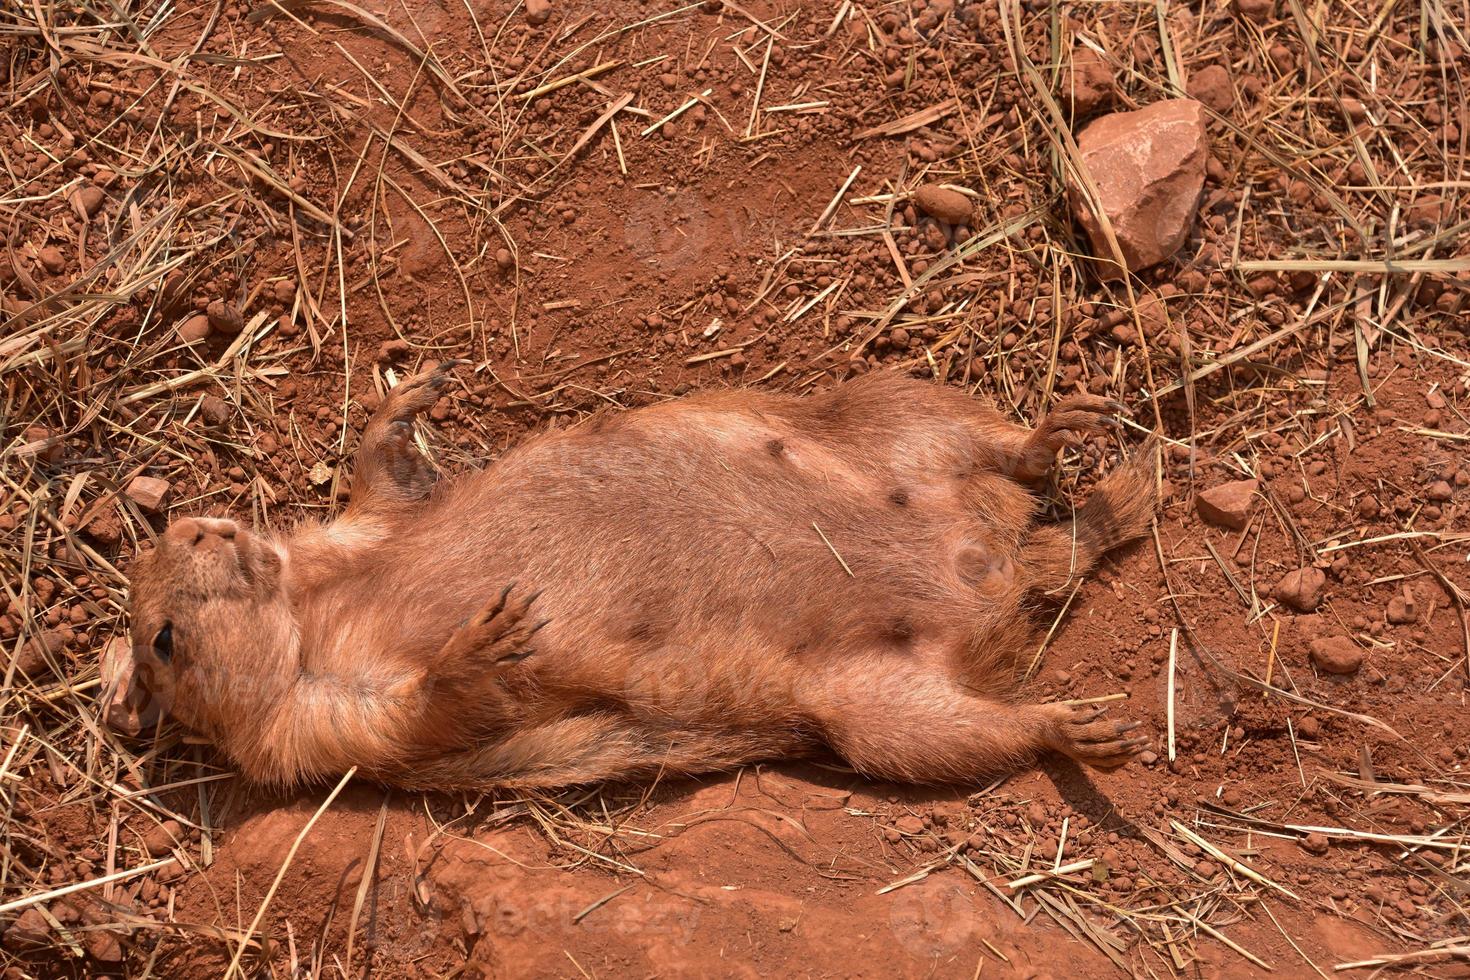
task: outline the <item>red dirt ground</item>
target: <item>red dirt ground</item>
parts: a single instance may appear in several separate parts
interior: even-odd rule
[[[4,481],[6,694],[4,902],[174,856],[165,869],[5,914],[6,975],[221,976],[269,893],[245,966],[264,976],[1066,976],[1096,973],[1307,976],[1388,953],[1430,976],[1467,976],[1467,750],[1470,346],[1466,337],[1464,20],[1447,7],[1297,6],[1146,6],[973,3],[554,3],[544,24],[506,3],[320,2],[127,7],[103,23],[85,10],[6,10],[0,158],[13,186],[0,201]],[[642,787],[598,787],[530,800],[407,795],[353,782],[291,850],[331,787],[278,795],[241,784],[207,748],[172,726],[133,740],[98,728],[98,652],[123,628],[128,560],[168,520],[122,492],[138,474],[169,480],[172,513],[220,513],[278,526],[331,515],[346,494],[342,468],[386,378],[450,356],[470,358],[464,385],[436,406],[427,434],[443,466],[484,465],[529,430],[720,385],[819,391],[865,370],[904,371],[985,394],[1025,421],[1073,389],[1120,397],[1133,411],[1124,437],[1067,454],[1055,491],[1059,508],[1157,423],[1168,438],[1158,536],[1119,554],[1064,605],[1030,682],[1038,698],[1121,696],[1158,742],[1143,762],[1106,774],[1052,760],[990,786],[919,789],[870,783],[829,760]],[[1062,199],[1051,97],[1067,112],[1071,58],[1087,43],[1103,51],[1114,108],[1152,103],[1211,63],[1227,70],[1199,223],[1178,257],[1124,287],[1093,277]],[[1197,493],[1250,475],[1262,482],[1246,527],[1226,532],[1196,516]],[[972,190],[975,227],[947,228],[915,213],[905,195],[924,181]],[[1301,614],[1272,598],[1283,574],[1309,565],[1326,573],[1321,607]],[[1320,673],[1310,642],[1335,635],[1367,654],[1354,674]],[[1092,866],[1015,889],[1010,880],[1088,858]],[[1017,72],[1016,33],[1048,94]],[[192,345],[178,331],[198,312],[215,325]],[[641,132],[697,96],[704,100],[648,136]],[[865,133],[937,106],[898,132]],[[1309,269],[1241,266],[1299,258]]]

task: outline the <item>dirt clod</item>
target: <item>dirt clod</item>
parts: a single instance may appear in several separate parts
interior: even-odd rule
[[[65,256],[57,246],[46,246],[37,250],[36,257],[40,265],[48,272],[54,275],[64,271],[66,264]]]
[[[148,830],[142,840],[142,846],[149,856],[156,858],[171,853],[172,849],[177,846],[183,829],[177,820],[168,819]]]
[[[4,943],[7,948],[18,951],[24,951],[50,943],[52,932],[50,923],[38,908],[25,909],[4,933]]]
[[[90,217],[96,213],[105,199],[105,193],[101,188],[87,183],[73,191],[70,199],[78,214],[83,217]]]
[[[1215,112],[1221,114],[1227,114],[1234,104],[1235,96],[1231,75],[1228,69],[1218,64],[1210,64],[1199,69],[1189,78],[1188,89],[1189,95]]]
[[[1071,102],[1074,118],[1086,117],[1110,105],[1114,98],[1113,73],[1101,56],[1087,45],[1076,45],[1072,51],[1066,89],[1063,94]]]
[[[51,664],[60,660],[64,662],[65,643],[60,631],[49,629],[41,632],[30,638],[21,648],[17,656],[16,666],[25,676],[33,681],[42,680],[52,674]]]
[[[87,953],[93,960],[106,964],[113,964],[122,961],[124,954],[123,948],[118,938],[114,933],[104,930],[96,930],[86,933],[84,943]]]
[[[25,429],[23,435],[25,445],[32,447],[37,458],[45,462],[52,463],[58,462],[65,456],[65,444],[60,434],[43,425],[31,425]]]
[[[231,417],[231,408],[225,400],[215,395],[207,395],[200,402],[200,416],[209,425],[218,427],[227,424]]]
[[[1322,570],[1311,566],[1291,570],[1279,580],[1273,590],[1273,595],[1284,604],[1300,612],[1310,612],[1316,609],[1321,599],[1322,591],[1326,583],[1326,575]]]
[[[118,544],[122,538],[122,526],[120,517],[115,506],[109,503],[101,508],[88,522],[84,527],[84,531],[98,544],[108,547]]]
[[[1309,648],[1312,661],[1322,672],[1338,675],[1350,675],[1358,671],[1365,659],[1367,653],[1348,636],[1331,636],[1313,640]]]
[[[1405,586],[1398,595],[1394,596],[1389,602],[1385,611],[1386,618],[1389,623],[1397,625],[1411,624],[1417,621],[1419,616],[1418,602],[1414,593],[1411,588]]]

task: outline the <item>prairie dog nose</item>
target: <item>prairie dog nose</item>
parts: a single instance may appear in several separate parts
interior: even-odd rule
[[[171,542],[183,545],[197,547],[212,539],[234,540],[238,529],[234,521],[223,519],[197,518],[183,518],[174,522],[165,533],[165,538]]]

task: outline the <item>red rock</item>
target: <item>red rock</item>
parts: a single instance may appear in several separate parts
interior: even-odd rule
[[[1188,94],[1215,112],[1224,115],[1234,106],[1234,88],[1229,70],[1218,64],[1211,64],[1201,68],[1191,75],[1188,84]]]
[[[1287,45],[1280,43],[1275,43],[1268,50],[1268,56],[1281,74],[1294,77],[1297,67],[1297,57]],[[1354,167],[1358,168],[1356,179],[1350,179],[1354,183],[1361,183],[1365,176],[1362,172],[1360,163],[1355,161],[1348,167],[1351,174]]]
[[[1349,675],[1355,673],[1361,666],[1367,654],[1348,636],[1333,636],[1312,640],[1309,649],[1311,659],[1318,669],[1326,673],[1341,675]]]
[[[1280,292],[1281,283],[1278,277],[1270,273],[1263,273],[1250,278],[1246,284],[1248,290],[1255,298],[1265,298]]]
[[[1436,227],[1446,216],[1448,212],[1445,201],[1440,197],[1433,195],[1425,195],[1417,199],[1405,212],[1406,218],[1410,225],[1416,227]]]
[[[209,303],[206,312],[208,322],[212,329],[220,333],[232,336],[239,334],[244,325],[243,316],[239,310],[221,300],[216,300]]]
[[[207,339],[212,331],[209,318],[203,314],[196,314],[184,320],[179,326],[177,332],[179,339],[186,344],[192,344],[201,342]]]
[[[1320,601],[1322,591],[1326,583],[1325,573],[1318,568],[1307,566],[1289,572],[1279,580],[1273,590],[1273,595],[1284,604],[1300,612],[1310,612],[1316,609]]]
[[[920,818],[911,814],[907,814],[898,818],[895,822],[895,827],[900,833],[911,836],[921,834],[924,830],[924,824]]]
[[[171,488],[168,481],[148,476],[138,476],[131,481],[126,490],[127,496],[146,512],[157,513],[163,510]]]
[[[1113,73],[1101,56],[1091,48],[1084,45],[1077,45],[1072,50],[1069,73],[1066,79],[1064,97],[1070,100],[1074,116],[1078,118],[1090,115],[1110,104],[1114,97]]]
[[[1201,517],[1214,524],[1235,530],[1243,529],[1248,519],[1259,484],[1255,479],[1228,482],[1211,488],[1200,493],[1196,498],[1196,509]]]
[[[1329,839],[1323,834],[1319,832],[1312,832],[1298,842],[1307,853],[1317,856],[1326,854],[1330,845]]]
[[[936,219],[952,225],[967,224],[972,216],[972,206],[968,198],[956,191],[936,185],[926,184],[916,189],[913,199],[916,206],[924,213]]]
[[[1450,500],[1453,494],[1453,490],[1449,482],[1444,480],[1437,481],[1428,488],[1427,495],[1429,500],[1437,502],[1445,502]]]
[[[1164,100],[1137,111],[1115,113],[1099,118],[1084,129],[1078,138],[1079,151],[1098,193],[1098,203],[1111,225],[1129,269],[1136,272],[1169,258],[1183,244],[1196,218],[1209,154],[1203,105],[1191,99]],[[1068,176],[1069,195],[1078,218],[1090,240],[1104,276],[1112,278],[1121,274],[1113,263],[1102,226],[1074,177]]]
[[[551,0],[526,0],[526,6],[525,15],[528,22],[533,25],[541,25],[548,21],[553,11]]]

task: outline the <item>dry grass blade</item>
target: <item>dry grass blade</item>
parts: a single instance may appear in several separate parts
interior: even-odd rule
[[[347,930],[347,944],[344,962],[344,972],[351,976],[358,924],[369,891],[373,886],[377,875],[378,859],[387,820],[389,802],[392,794],[385,794],[377,819],[367,855],[363,867],[360,881],[356,892]]]
[[[171,863],[173,859],[169,858],[86,881],[60,887],[8,902],[0,905],[0,914],[16,911],[52,901],[57,898],[146,874],[154,871]]]
[[[1340,963],[1333,967],[1335,971],[1401,966],[1453,959],[1470,959],[1470,945],[1450,945],[1397,954],[1387,953],[1364,960]]]
[[[852,136],[853,141],[900,135],[917,130],[930,125],[960,110],[959,99],[948,99],[934,105],[883,124],[860,131]]]
[[[1206,840],[1176,820],[1171,820],[1171,824],[1177,832],[1214,857],[1256,883],[1267,886],[1299,902],[1300,896],[1283,886],[1261,874],[1238,858]]]

